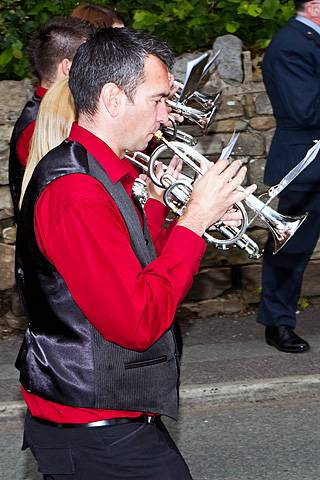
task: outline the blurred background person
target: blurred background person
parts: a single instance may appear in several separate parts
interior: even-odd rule
[[[116,9],[110,6],[108,7],[103,7],[99,5],[91,4],[83,4],[78,6],[71,12],[71,16],[85,21],[98,28],[117,27],[124,27],[124,22],[116,10]]]
[[[76,18],[64,17],[56,17],[47,22],[34,38],[29,47],[31,64],[35,75],[38,81],[38,85],[31,100],[27,102],[15,124],[10,142],[9,171],[9,183],[15,214],[15,219],[17,220],[19,197],[20,199],[21,184],[27,159],[29,154],[30,144],[40,103],[47,90],[58,80],[68,76],[72,60],[79,46],[89,37],[93,30],[88,24]]]
[[[265,52],[263,63],[263,77],[267,92],[271,102],[277,126],[272,142],[265,170],[265,184],[275,185],[302,159],[315,140],[320,138],[320,1],[298,1],[294,2],[296,7],[296,17],[292,19],[278,32]],[[306,220],[291,240],[276,255],[272,255],[272,238],[268,240],[263,259],[262,284],[262,295],[258,313],[257,321],[265,326],[266,343],[281,351],[293,353],[307,352],[310,344],[295,333],[296,317],[304,272],[318,239],[320,230],[320,168],[318,159],[308,166],[279,196],[279,212],[283,214],[298,215],[309,212]]]

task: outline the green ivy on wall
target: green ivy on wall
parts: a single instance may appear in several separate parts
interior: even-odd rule
[[[111,4],[116,7],[128,26],[148,32],[166,41],[176,54],[209,47],[217,36],[223,35],[228,33],[235,34],[241,38],[247,48],[256,49],[262,49],[266,47],[274,34],[294,13],[293,0],[171,0],[117,0],[113,2],[101,0],[97,0],[92,2],[100,5],[107,6]],[[67,15],[79,2],[75,0],[55,0],[49,1],[27,0],[1,0],[0,7],[0,79],[20,79],[29,75],[26,47],[33,33],[52,16]]]

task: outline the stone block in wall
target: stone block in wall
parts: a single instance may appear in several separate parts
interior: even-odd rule
[[[0,325],[2,325],[6,324],[5,320],[2,316],[9,311],[11,304],[11,290],[3,290],[5,291],[0,290]]]
[[[263,83],[264,82],[258,82],[252,81],[254,82],[243,83],[239,85],[228,85],[224,88],[223,92],[225,96],[233,95],[242,97],[247,94],[251,95],[255,94],[256,96],[260,94],[261,93],[265,93],[265,87]]]
[[[246,303],[255,303],[259,302],[261,287],[261,276],[262,264],[253,264],[241,267],[241,282],[244,299]],[[320,296],[320,260],[311,260],[308,265],[305,272],[302,287],[302,296],[307,297],[314,297]]]
[[[243,160],[255,155],[261,157],[264,153],[264,138],[259,134],[241,132],[233,151],[233,157],[240,158]],[[198,143],[196,147],[197,150],[204,155],[220,155],[222,150],[229,142],[233,132],[227,133],[216,133],[198,138]]]
[[[253,78],[253,73],[251,56],[251,52],[249,51],[245,51],[242,53],[243,57],[243,65],[244,79],[244,83],[252,82]]]
[[[228,83],[241,83],[243,79],[242,56],[242,47],[243,43],[239,38],[231,34],[227,34],[219,37],[218,36],[213,45],[213,51],[216,52],[220,50],[217,69],[220,77]]]
[[[230,134],[216,134],[212,135],[209,135],[198,138],[198,143],[196,147],[197,151],[204,155],[213,155],[217,154],[219,155],[224,147],[228,142],[230,138]]]
[[[242,267],[241,268],[241,281],[242,289],[249,289],[251,290],[260,289],[261,285],[261,274],[262,266],[260,262],[260,264],[254,263],[256,264],[249,264]]]
[[[13,216],[13,209],[11,196],[9,188],[9,186],[0,186],[0,219],[8,218]]]
[[[230,289],[232,285],[231,276],[231,268],[211,268],[209,269],[203,269],[199,271],[195,278],[192,286],[186,297],[186,301],[193,300],[202,300],[206,299],[215,298],[223,294],[226,290]]]
[[[11,245],[15,244],[16,238],[16,226],[14,225],[3,229],[2,232],[3,242],[6,244],[11,244]]]
[[[218,106],[217,113],[215,119],[220,120],[227,119],[244,116],[244,109],[241,101],[241,97],[234,96],[230,95],[227,96],[223,95],[220,102]]]
[[[175,318],[179,321],[183,321],[187,319],[193,318],[197,318],[198,316],[199,309],[198,302],[184,302],[177,307]]]
[[[219,298],[205,300],[198,302],[198,308],[199,308],[197,313],[200,318],[208,318],[214,315],[221,314],[231,314],[236,313],[243,312],[247,309],[247,305],[245,303],[241,294],[231,293],[233,294],[227,294],[223,297],[217,297]]]
[[[316,296],[320,296],[320,260],[311,260],[308,265],[305,271],[303,280],[302,291],[302,296],[309,297]]]
[[[248,118],[254,117],[256,114],[255,106],[255,102],[253,96],[248,94],[243,96],[243,101],[245,116]]]
[[[214,121],[212,125],[212,131],[216,133],[230,132],[231,133],[234,131],[241,131],[246,130],[248,124],[245,120],[234,118],[235,119],[222,120],[218,121]]]
[[[273,110],[268,96],[266,92],[263,92],[256,97],[256,102],[255,100],[256,106],[256,111],[258,115],[273,115]]]
[[[255,183],[257,186],[257,190],[255,194],[260,194],[266,191],[267,188],[263,181],[264,172],[265,168],[265,157],[261,157],[259,158],[251,159],[248,164],[247,167],[248,171],[247,169],[248,180],[249,184]]]
[[[233,155],[257,156],[263,156],[265,153],[265,143],[264,138],[262,135],[255,133],[251,133],[241,132],[233,151]]]
[[[259,117],[255,117],[251,118],[249,123],[252,128],[256,130],[263,131],[270,130],[271,128],[275,128],[276,124],[275,119],[273,116],[257,116]]]
[[[13,125],[11,124],[3,124],[5,125],[0,125],[0,152],[2,152],[8,149],[11,136],[13,128]]]
[[[255,304],[260,301],[261,289],[261,278],[262,264],[252,264],[241,267],[241,279],[242,295],[245,303],[250,304]]]
[[[4,290],[9,289],[13,287],[15,283],[14,271],[14,267],[15,247],[12,245],[7,245],[0,242],[0,290]]]
[[[320,239],[319,239],[313,252],[311,259],[317,260],[320,259]]]
[[[9,181],[8,176],[8,163],[9,153],[9,149],[6,150],[0,153],[0,185],[8,185]]]
[[[10,123],[14,124],[23,107],[27,100],[31,97],[33,90],[32,84],[29,78],[21,81],[5,80],[0,82],[0,124]]]
[[[246,264],[248,260],[244,252],[234,247],[227,250],[222,250],[215,247],[211,245],[208,245],[204,256],[201,262],[201,266],[204,268],[208,267],[227,266],[242,264]]]

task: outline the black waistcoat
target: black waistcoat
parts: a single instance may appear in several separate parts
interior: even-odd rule
[[[80,173],[92,175],[102,183],[115,201],[127,225],[131,240],[131,246],[143,267],[155,258],[151,240],[146,242],[147,234],[143,235],[133,204],[120,184],[113,185],[98,162],[78,143],[65,141],[44,157],[38,165],[25,193],[18,227],[16,249],[16,270],[17,284],[22,295],[29,320],[29,325],[15,365],[20,371],[20,381],[26,390],[51,401],[76,407],[98,408],[152,412],[176,418],[177,414],[179,369],[174,335],[170,329],[145,352],[129,350],[105,340],[85,317],[73,299],[63,279],[54,267],[42,254],[37,245],[33,224],[35,204],[45,186],[55,179],[67,174]],[[129,220],[136,214],[136,221]],[[117,190],[120,186],[120,200]]]
[[[17,142],[24,129],[36,118],[41,100],[41,97],[34,94],[31,100],[27,102],[18,119],[15,124],[11,138],[10,143],[9,168],[9,183],[14,209],[15,220],[17,223],[18,214],[19,210],[18,206],[20,197],[22,180],[24,173],[24,167],[20,162],[17,153]]]

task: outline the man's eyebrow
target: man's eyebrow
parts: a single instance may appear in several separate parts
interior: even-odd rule
[[[166,92],[162,92],[156,93],[152,95],[151,94],[151,98],[160,97],[168,97],[170,94],[170,90],[168,93],[168,91]]]

